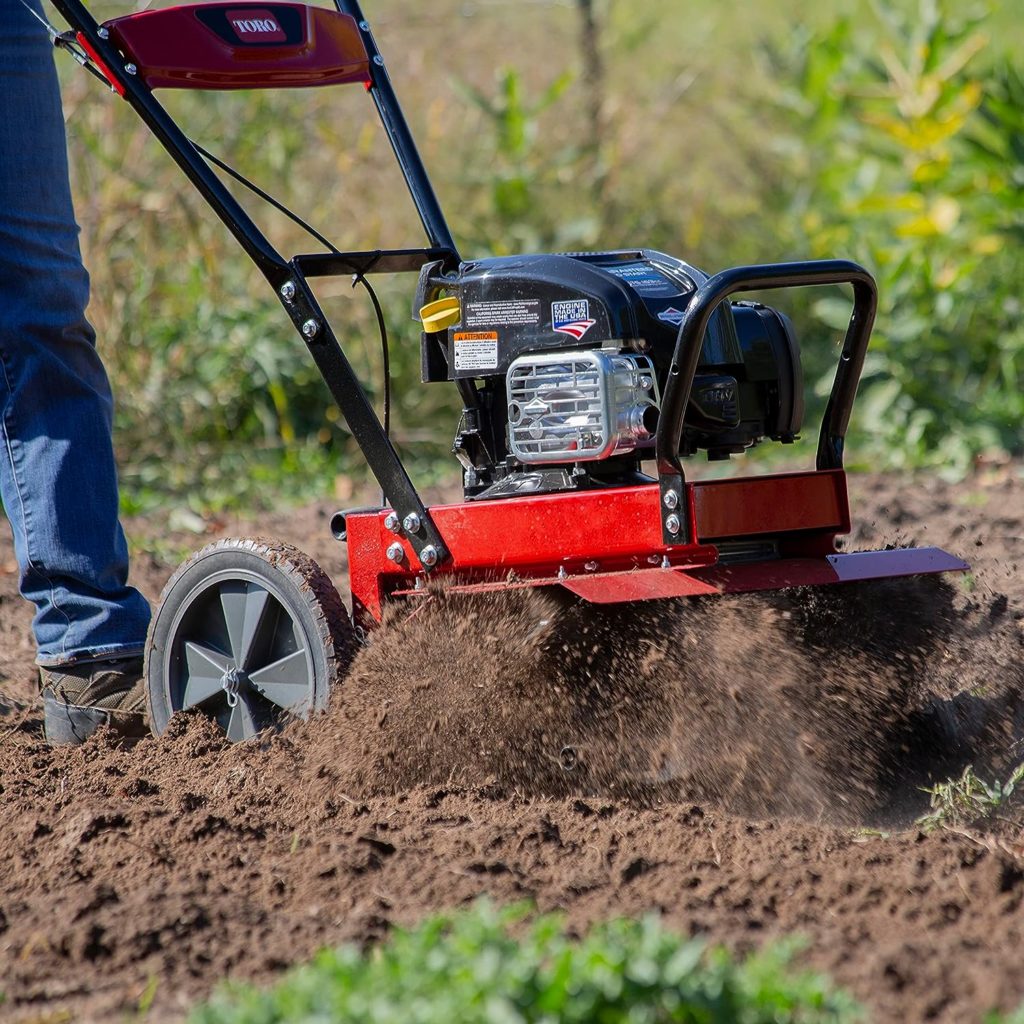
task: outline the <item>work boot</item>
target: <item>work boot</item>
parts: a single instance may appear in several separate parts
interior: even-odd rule
[[[41,692],[44,708],[44,729],[46,740],[52,746],[81,744],[101,726],[108,725],[124,737],[138,738],[148,734],[142,657],[111,659],[41,669]]]

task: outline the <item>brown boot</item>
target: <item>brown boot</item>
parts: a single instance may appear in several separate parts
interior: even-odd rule
[[[80,744],[102,726],[108,725],[123,736],[137,738],[148,734],[142,657],[112,659],[41,669],[41,692],[44,708],[44,728],[46,739],[51,746]]]

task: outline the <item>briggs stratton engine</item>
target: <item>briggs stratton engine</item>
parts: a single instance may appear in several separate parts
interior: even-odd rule
[[[422,380],[457,382],[466,407],[453,448],[463,464],[466,496],[480,498],[638,482],[642,460],[652,455],[660,404],[680,325],[688,305],[707,275],[683,262],[659,252],[644,250],[492,258],[461,264],[457,272],[444,274],[439,262],[423,267],[415,306],[424,318]],[[771,307],[749,302],[723,303],[710,321],[684,422],[681,455],[706,451],[709,459],[725,459],[767,438],[788,444],[796,439],[804,415],[800,351],[789,320]]]

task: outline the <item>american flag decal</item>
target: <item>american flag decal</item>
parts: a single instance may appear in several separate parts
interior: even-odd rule
[[[594,319],[586,319],[567,323],[554,327],[554,331],[567,334],[571,336],[576,340],[580,340],[596,322]]]
[[[552,314],[552,329],[557,332],[567,334],[578,341],[595,325],[596,320],[589,318],[589,300],[569,300],[565,301],[553,302],[551,306]]]

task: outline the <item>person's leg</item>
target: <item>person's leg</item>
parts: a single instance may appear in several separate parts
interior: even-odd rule
[[[17,0],[0,0],[0,205],[0,495],[13,530],[23,595],[35,604],[34,631],[38,649],[37,663],[45,669],[73,666],[82,676],[85,663],[114,658],[139,660],[150,618],[145,598],[127,584],[128,552],[118,517],[117,485],[111,438],[112,404],[109,385],[84,311],[88,298],[88,278],[81,260],[69,188],[63,117],[50,43],[42,27]]]

